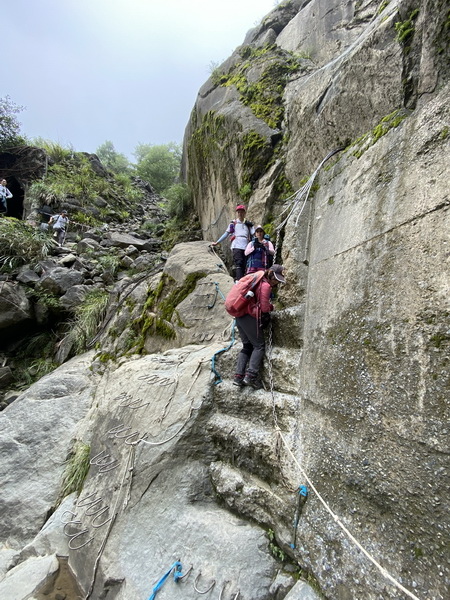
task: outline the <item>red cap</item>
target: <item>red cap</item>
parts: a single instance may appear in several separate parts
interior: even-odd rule
[[[236,206],[236,211],[241,210],[246,211],[246,207],[243,205],[241,204]]]

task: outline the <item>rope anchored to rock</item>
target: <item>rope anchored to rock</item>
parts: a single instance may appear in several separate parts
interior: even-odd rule
[[[231,333],[231,340],[229,344],[225,347],[214,353],[211,359],[211,371],[214,373],[215,377],[213,384],[216,385],[220,384],[222,382],[222,378],[220,374],[217,370],[215,365],[216,359],[219,355],[227,351],[234,345],[235,341],[235,333],[236,321],[237,320],[233,319]]]
[[[155,600],[156,595],[161,588],[164,584],[172,572],[173,571],[174,582],[176,582],[183,577],[182,572],[182,566],[180,561],[176,561],[170,568],[161,578],[154,587],[151,595],[148,600]]]
[[[269,376],[270,390],[272,401],[272,410],[274,426],[277,433],[277,440],[281,440],[288,453],[297,466],[302,476],[306,481],[313,492],[336,523],[348,537],[356,546],[377,568],[385,578],[389,580],[392,584],[414,600],[420,599],[407,589],[392,576],[370,554],[356,539],[344,525],[337,515],[335,514],[320,494],[306,473],[289,447],[280,429],[275,408],[275,401],[273,375],[272,360],[273,356],[272,329],[272,323],[269,328],[268,343],[269,350],[267,363]],[[322,167],[327,160],[337,153],[344,149],[340,148],[329,153],[322,161],[303,187],[287,199],[289,203],[280,216],[288,213],[282,222],[275,229],[277,235],[274,244],[276,257],[278,235],[294,212],[300,205],[301,201],[304,200],[296,219],[295,225],[296,227],[304,208],[312,187],[315,178]],[[294,540],[290,547],[295,550],[298,521],[303,507],[301,503],[306,500],[308,493],[306,486],[300,486],[299,489],[299,500],[294,525]],[[307,493],[302,500],[301,496],[301,490],[304,487]]]

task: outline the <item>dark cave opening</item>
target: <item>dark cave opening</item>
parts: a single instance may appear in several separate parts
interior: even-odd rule
[[[8,181],[6,186],[9,190],[12,193],[13,197],[7,200],[7,210],[5,214],[6,216],[13,217],[17,219],[23,219],[24,201],[24,192],[15,177],[11,176],[5,179]]]
[[[15,172],[17,165],[17,156],[11,152],[0,153],[0,180],[5,179],[7,183],[6,186],[14,197],[7,200],[7,212],[2,214],[19,219],[23,219],[24,205],[24,192],[15,175],[17,175],[17,171]]]

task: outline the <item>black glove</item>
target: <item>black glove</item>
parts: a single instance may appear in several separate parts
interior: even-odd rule
[[[268,327],[270,323],[271,319],[270,313],[262,313],[261,316],[261,325],[262,329],[264,329]]]

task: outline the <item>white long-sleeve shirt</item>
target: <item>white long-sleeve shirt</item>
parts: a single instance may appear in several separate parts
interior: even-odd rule
[[[237,219],[232,220],[226,231],[219,239],[217,243],[223,241],[226,237],[230,236],[235,236],[231,244],[231,249],[235,248],[245,250],[251,238],[254,234],[254,226],[248,226],[243,222]]]
[[[6,186],[0,185],[0,196],[2,196],[6,198],[7,199],[12,198],[13,196],[12,194]]]
[[[56,216],[52,217],[53,229],[66,229],[67,223],[68,225],[69,219],[66,217],[61,216],[63,215],[57,215],[59,216],[54,215]]]

